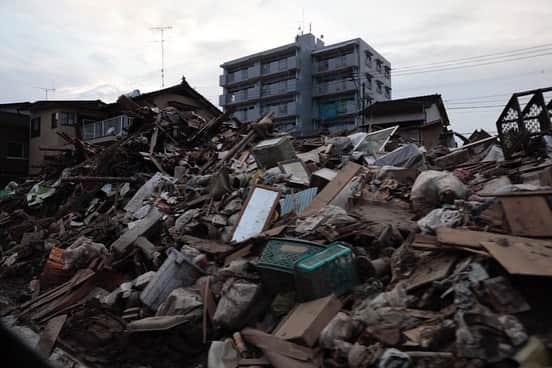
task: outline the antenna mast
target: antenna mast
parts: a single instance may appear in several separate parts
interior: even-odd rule
[[[165,43],[164,33],[167,29],[168,30],[172,29],[172,26],[158,26],[156,27],[151,27],[152,30],[161,32],[160,33],[161,53],[161,70],[162,88],[164,87],[165,83],[164,84],[164,79],[165,75],[164,74],[165,70],[164,65],[164,41]]]
[[[51,92],[55,92],[57,90],[54,88],[49,88],[39,87],[35,87],[35,88],[43,90],[45,94],[45,100],[48,100],[48,94],[51,90]]]

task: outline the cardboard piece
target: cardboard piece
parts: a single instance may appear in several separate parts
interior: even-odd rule
[[[296,305],[279,325],[274,332],[275,336],[311,347],[315,345],[319,337],[321,332],[339,311],[342,305],[339,299],[333,295]]]

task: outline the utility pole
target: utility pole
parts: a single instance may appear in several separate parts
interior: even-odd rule
[[[48,94],[51,90],[51,92],[55,92],[56,90],[55,88],[51,88],[37,87],[33,87],[35,88],[43,90],[45,94],[45,100],[48,100]]]
[[[362,82],[362,103],[361,112],[362,110],[361,122],[361,126],[364,127],[365,123],[365,100],[366,102],[365,93],[365,82]]]
[[[164,33],[167,29],[168,30],[172,29],[172,26],[158,26],[156,27],[151,27],[151,29],[155,31],[159,31],[161,36],[160,40],[161,48],[161,72],[162,88],[164,88],[164,74],[165,70],[164,65],[164,41],[165,43]]]

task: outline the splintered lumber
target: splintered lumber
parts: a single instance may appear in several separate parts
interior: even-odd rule
[[[313,200],[309,206],[301,213],[301,217],[307,217],[317,213],[324,207],[330,203],[345,187],[351,180],[361,170],[362,166],[352,162],[349,162],[342,170],[338,172],[337,176],[327,184],[324,188]]]
[[[67,315],[63,314],[55,317],[49,320],[45,328],[40,337],[37,347],[38,352],[45,357],[48,357],[51,353],[55,345],[57,338],[67,319]]]
[[[139,237],[143,235],[159,221],[160,221],[164,214],[155,208],[153,208],[148,215],[136,224],[132,229],[128,230],[114,242],[111,244],[111,249],[121,254],[126,252],[127,248],[135,242]]]
[[[311,361],[316,357],[316,352],[309,348],[287,341],[253,328],[246,328],[241,331],[241,333],[245,341],[261,349],[266,352],[272,352],[286,356],[301,361]]]
[[[499,243],[505,240],[522,242],[530,240],[536,243],[543,244],[549,244],[549,241],[535,239],[535,240],[522,237],[488,232],[441,227],[436,230],[438,243],[448,246],[458,246],[482,250],[481,242],[497,242]]]
[[[258,126],[260,127],[267,124],[272,124],[272,112],[267,113],[261,120],[254,125],[249,133],[231,149],[226,154],[222,160],[222,162],[226,162],[235,156],[239,152],[244,149],[247,144],[249,143],[259,135],[258,130],[254,128]]]
[[[220,115],[207,123],[197,132],[189,139],[188,138],[188,143],[192,143],[197,139],[203,135],[204,135],[208,133],[214,129],[228,118],[230,114],[230,111],[226,111],[221,115]]]

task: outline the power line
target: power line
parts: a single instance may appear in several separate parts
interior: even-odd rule
[[[152,29],[160,32],[161,55],[161,73],[162,87],[163,89],[165,84],[164,81],[165,77],[164,72],[165,72],[164,63],[164,46],[165,40],[164,35],[164,31],[172,29],[172,26],[158,26],[150,28]]]
[[[472,106],[454,107],[450,107],[446,109],[448,110],[456,110],[477,109],[496,108],[503,108],[506,106],[504,105],[490,105],[486,106]]]
[[[407,71],[400,73],[396,73],[392,75],[395,77],[399,77],[418,74],[422,74],[442,71],[462,69],[494,64],[497,64],[509,62],[521,60],[543,56],[552,55],[552,51],[548,53],[546,53],[529,56],[520,57],[504,60],[499,60],[484,62],[468,65],[463,65],[430,69],[418,71],[410,71],[412,72]]]
[[[481,55],[477,56],[467,57],[452,59],[442,60],[444,61],[430,63],[409,65],[396,68],[392,69],[399,71],[399,70],[419,68],[436,65],[443,64],[454,63],[464,61],[472,60],[481,59],[499,56],[508,56],[520,54],[537,52],[541,52],[544,50],[537,50],[544,48],[548,49],[552,46],[552,42],[548,44],[542,44],[544,45],[530,47],[508,51],[494,53]]]

